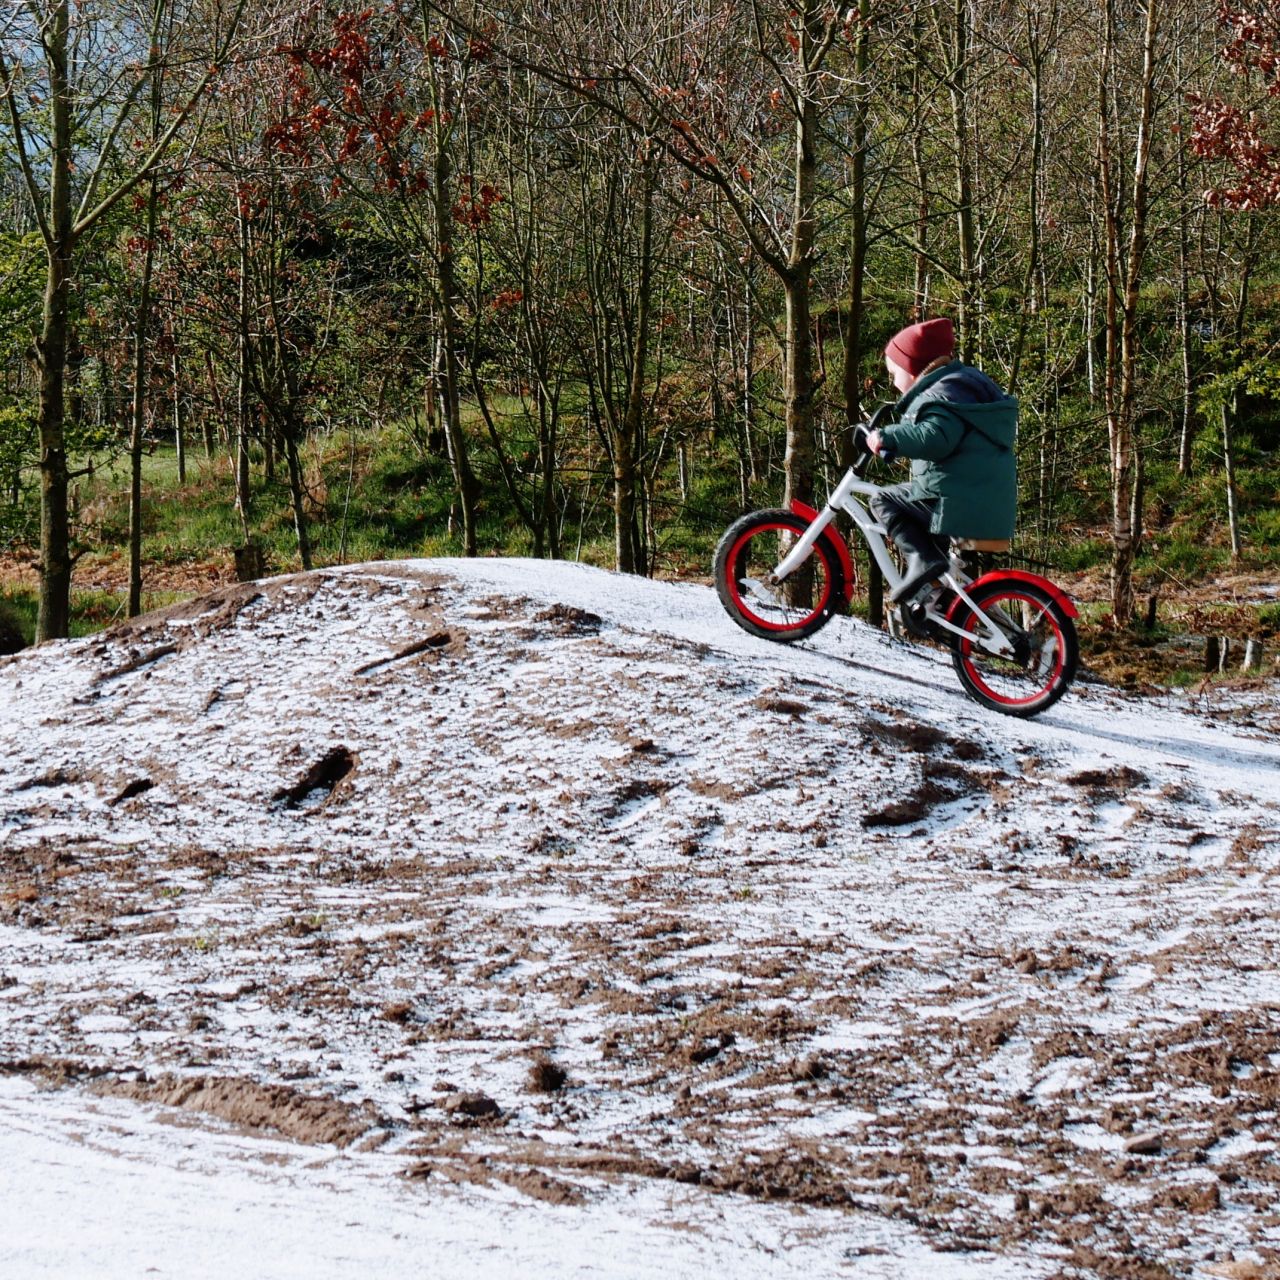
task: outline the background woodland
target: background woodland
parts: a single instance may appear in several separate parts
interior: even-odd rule
[[[848,426],[891,395],[880,352],[895,329],[921,316],[952,316],[962,353],[1021,399],[1019,559],[1053,569],[1105,568],[1112,625],[1128,625],[1143,594],[1227,568],[1268,572],[1280,545],[1277,202],[1280,197],[1280,7],[1204,0],[827,3],[816,0],[544,0],[508,4],[406,0],[358,9],[236,0],[13,0],[0,21],[0,547],[8,564],[39,562],[32,623],[38,639],[70,633],[74,573],[96,560],[118,560],[132,614],[161,566],[235,552],[242,572],[415,552],[581,557],[634,573],[705,573],[717,532],[748,507],[822,496],[855,448]]]

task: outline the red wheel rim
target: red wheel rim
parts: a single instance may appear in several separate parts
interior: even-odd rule
[[[733,545],[726,559],[726,588],[739,613],[760,628],[777,632],[786,632],[801,629],[825,612],[830,600],[832,588],[832,572],[821,544],[816,544],[811,557],[821,568],[818,598],[810,610],[781,623],[760,615],[753,606],[754,602],[740,592],[738,565],[744,550],[753,538],[770,533],[780,533],[798,537],[802,533],[788,524],[778,521],[754,527],[743,532]]]
[[[1023,629],[1030,631],[1046,625],[1050,628],[1054,645],[1054,658],[1051,670],[1036,677],[1034,691],[1021,696],[1012,696],[993,685],[985,669],[974,662],[974,654],[994,665],[992,669],[1002,673],[1005,682],[1029,681],[1032,673],[1008,660],[987,653],[968,639],[961,642],[961,660],[970,679],[983,696],[998,704],[1013,707],[1025,707],[1038,702],[1054,689],[1061,677],[1066,659],[1066,640],[1061,626],[1047,601],[1024,591],[1005,589],[986,596],[978,601],[985,611],[995,607],[1003,609],[1012,604],[1026,605],[1035,611],[1034,621]],[[974,615],[961,603],[967,615],[962,625],[967,630],[973,630],[978,623]]]

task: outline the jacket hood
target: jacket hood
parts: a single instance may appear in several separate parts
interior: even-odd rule
[[[1013,448],[1017,428],[1018,404],[1017,398],[1006,395],[996,383],[985,374],[957,360],[921,378],[899,400],[895,410],[902,421],[913,421],[935,406],[941,406],[983,434],[991,443],[1008,448]]]

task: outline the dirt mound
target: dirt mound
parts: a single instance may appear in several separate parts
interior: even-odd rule
[[[381,565],[233,587],[102,636],[7,659],[0,681],[0,1037],[15,1071],[304,1141],[351,1148],[397,1135],[374,1163],[412,1178],[514,1189],[552,1205],[607,1198],[622,1180],[681,1183],[767,1205],[820,1208],[831,1233],[909,1226],[937,1250],[999,1250],[1014,1270],[1190,1276],[1211,1251],[1222,1261],[1277,1225],[1274,955],[1280,942],[1275,817],[1280,800],[1280,748],[1203,708],[1129,703],[1090,686],[1030,725],[980,713],[958,691],[949,666],[842,617],[809,646],[767,646],[728,625],[712,592],[552,564]]]

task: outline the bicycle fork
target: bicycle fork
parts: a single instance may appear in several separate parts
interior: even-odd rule
[[[836,516],[838,511],[853,492],[858,479],[851,469],[831,494],[823,508],[809,525],[795,545],[773,570],[773,578],[778,581],[783,580],[800,567],[809,556],[814,546]]]

